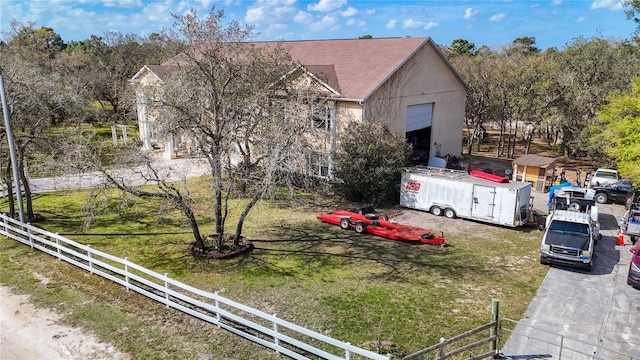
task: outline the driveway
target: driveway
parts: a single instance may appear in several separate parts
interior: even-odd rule
[[[569,351],[562,354],[562,358],[581,359],[631,359],[620,355],[616,351],[640,358],[640,290],[635,289],[626,284],[627,271],[631,258],[630,245],[617,245],[617,221],[622,215],[624,210],[622,205],[599,205],[599,217],[603,237],[598,243],[594,251],[594,264],[590,273],[574,269],[552,266],[533,300],[503,349],[505,355],[513,355],[512,359],[535,358],[544,358],[555,359],[560,358],[558,346],[554,345],[562,340],[565,349],[575,349],[584,354],[590,354],[594,357],[581,357],[578,353]],[[600,347],[586,346],[582,342],[599,345]]]
[[[32,178],[29,182],[33,193],[94,188],[102,186],[105,182],[104,176],[99,172],[90,172],[82,174],[68,175],[58,177],[36,178]],[[210,169],[205,159],[199,158],[189,158],[167,159],[157,156],[153,158],[154,169],[159,169],[160,176],[169,181],[177,181],[210,174]],[[117,176],[126,179],[127,184],[131,186],[138,186],[153,183],[147,180],[150,178],[150,170],[145,166],[141,166],[131,169],[117,170]]]

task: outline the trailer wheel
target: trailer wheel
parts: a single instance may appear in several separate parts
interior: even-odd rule
[[[363,233],[365,229],[366,225],[365,223],[359,222],[355,225],[355,231],[358,233]]]
[[[378,215],[378,220],[383,220],[388,221],[389,218],[387,214],[383,213],[379,214]]]
[[[349,223],[349,219],[347,218],[343,218],[340,220],[340,224],[339,224],[342,229],[348,229],[350,224]]]
[[[455,219],[456,218],[456,214],[454,210],[450,208],[448,208],[444,210],[444,216],[447,218],[451,219]]]
[[[430,210],[431,214],[435,215],[436,216],[441,216],[442,214],[442,210],[441,208],[437,206],[433,206]]]

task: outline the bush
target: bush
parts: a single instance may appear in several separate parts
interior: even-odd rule
[[[412,151],[411,147],[400,134],[392,134],[382,121],[363,124],[358,122],[353,122],[347,127],[349,131],[340,135],[340,147],[334,157],[335,165],[335,175],[338,180],[334,186],[337,194],[349,200],[371,204],[375,206],[395,202],[399,200],[399,186],[402,173]]]

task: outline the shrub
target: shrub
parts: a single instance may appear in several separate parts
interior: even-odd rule
[[[347,127],[349,131],[339,135],[340,146],[334,157],[335,167],[335,175],[338,180],[335,184],[336,193],[349,200],[371,204],[375,206],[398,201],[400,178],[411,153],[411,147],[400,134],[392,134],[382,121],[377,121],[370,123],[353,122]]]

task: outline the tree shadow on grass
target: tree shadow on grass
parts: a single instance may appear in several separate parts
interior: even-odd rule
[[[462,277],[471,272],[477,273],[484,271],[482,267],[451,260],[457,257],[455,248],[403,242],[384,238],[368,234],[359,234],[352,231],[344,231],[333,225],[307,223],[299,225],[282,225],[267,231],[268,238],[251,240],[255,247],[251,253],[217,264],[212,264],[217,270],[224,273],[244,270],[267,276],[308,276],[312,274],[348,268],[359,270],[370,268],[376,270],[365,276],[373,280],[398,281],[420,281],[416,275],[429,269],[447,273],[452,276]],[[282,266],[283,260],[288,266]],[[293,262],[298,266],[289,266]]]

